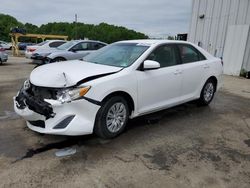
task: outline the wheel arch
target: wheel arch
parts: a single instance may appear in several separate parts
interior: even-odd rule
[[[217,90],[217,86],[218,82],[217,78],[214,76],[210,76],[206,81],[207,83],[208,80],[212,80],[214,82],[215,86],[215,92]]]
[[[65,57],[61,56],[55,56],[53,59],[53,60],[58,59],[60,58],[65,60],[66,62],[67,60]]]
[[[103,99],[101,102],[102,104],[104,103],[111,98],[115,96],[120,96],[124,98],[127,101],[129,108],[130,115],[135,109],[135,104],[133,99],[130,94],[124,91],[116,91],[114,92],[113,92],[109,94],[105,97]]]

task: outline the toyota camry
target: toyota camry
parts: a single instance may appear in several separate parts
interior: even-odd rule
[[[85,59],[49,64],[44,66],[38,67],[31,72],[29,79],[25,81],[21,89],[14,98],[14,107],[16,112],[25,119],[29,128],[37,132],[49,134],[66,135],[82,135],[94,133],[103,138],[111,138],[116,136],[123,132],[127,124],[128,120],[140,116],[195,100],[202,105],[208,105],[213,99],[215,93],[221,85],[222,69],[222,63],[221,59],[216,58],[201,48],[191,43],[182,41],[154,40],[133,40],[131,41],[122,41],[107,46],[85,57]]]

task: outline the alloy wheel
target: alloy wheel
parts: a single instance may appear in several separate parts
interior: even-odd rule
[[[113,104],[110,108],[107,113],[106,121],[106,125],[109,131],[113,133],[115,133],[119,131],[123,126],[126,120],[127,112],[126,108],[124,104],[120,102],[116,102],[118,103]]]

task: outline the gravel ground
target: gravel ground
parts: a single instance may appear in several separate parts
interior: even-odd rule
[[[250,80],[226,76],[224,77],[225,83],[223,89],[216,93],[216,97],[209,107],[199,107],[193,103],[189,103],[130,121],[126,132],[117,138],[110,140],[102,140],[93,135],[80,137],[68,137],[37,134],[26,128],[24,120],[17,116],[13,111],[12,97],[16,94],[22,83],[28,76],[34,66],[25,59],[12,57],[6,64],[0,67],[0,173],[0,187],[106,187],[225,187],[250,187]],[[55,153],[64,147],[76,148],[76,154],[65,157],[56,157]]]

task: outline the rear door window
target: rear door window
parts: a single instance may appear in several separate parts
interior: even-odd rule
[[[202,54],[196,49],[190,45],[186,44],[178,44],[178,46],[181,58],[183,64],[186,63],[190,63],[199,61],[206,60],[206,59],[203,54]]]
[[[97,50],[107,45],[100,43],[92,43],[93,47],[93,50]]]
[[[56,42],[52,42],[48,45],[52,48],[55,48],[65,43],[64,41],[58,41]]]

